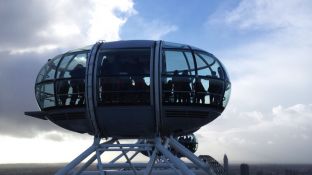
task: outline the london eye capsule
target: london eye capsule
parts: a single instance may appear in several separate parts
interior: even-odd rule
[[[163,41],[136,40],[128,41],[100,42],[88,47],[67,52],[57,56],[47,62],[40,71],[36,80],[35,89],[36,98],[41,111],[25,112],[26,115],[49,120],[66,129],[81,133],[87,133],[101,137],[134,138],[151,138],[156,136],[167,136],[172,134],[177,136],[190,134],[217,118],[225,108],[229,100],[231,85],[227,72],[221,62],[212,54],[198,48],[183,44],[172,43]]]

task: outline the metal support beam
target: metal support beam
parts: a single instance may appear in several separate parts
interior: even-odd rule
[[[54,175],[65,175],[67,174],[77,166],[82,161],[95,151],[96,151],[97,148],[100,141],[100,139],[99,138],[95,138],[94,141],[94,143],[87,149],[71,162],[62,169],[61,169]]]
[[[112,160],[108,163],[113,163],[120,159],[122,156],[123,158],[123,153],[120,154]],[[136,153],[130,157],[130,160],[132,160],[139,152],[140,151],[136,151]],[[139,144],[143,141],[141,140],[142,139],[138,140],[135,144]],[[130,151],[128,150],[126,151],[124,152],[127,153]]]
[[[153,175],[178,175],[175,172],[170,169],[165,169],[167,170],[152,170],[154,171],[150,174]],[[132,171],[128,170],[124,170],[126,171],[105,171],[105,175],[134,175]],[[80,175],[99,175],[98,172],[87,171]],[[207,175],[206,173],[201,170],[194,170],[194,174],[199,175]],[[141,171],[138,171],[138,175],[144,175],[144,171],[143,170],[139,170]]]
[[[137,175],[136,169],[134,168],[131,162],[131,161],[127,155],[127,154],[123,149],[122,152],[122,153],[126,159],[128,164],[129,164],[135,175]],[[120,145],[120,142],[118,141],[117,140],[117,144]],[[121,150],[123,148],[120,146]]]
[[[195,164],[202,169],[209,175],[216,175],[212,168],[210,167],[209,163],[206,164],[203,162],[196,156],[190,151],[187,149],[172,137],[170,137],[169,142],[170,146],[172,146],[175,150],[180,152],[182,155],[186,157]]]
[[[161,142],[160,138],[156,138],[155,141],[155,147],[167,158],[185,175],[196,175],[182,162],[184,161],[182,161],[175,156],[167,149],[161,144]]]
[[[164,174],[169,175],[173,174],[176,175],[202,175],[204,174],[215,175],[215,174],[210,167],[206,165],[201,161],[192,153],[186,148],[171,137],[171,138],[166,137],[162,138],[156,137],[153,142],[147,144],[143,144],[142,140],[132,144],[122,144],[116,139],[112,139],[100,144],[100,138],[95,137],[93,144],[81,154],[62,169],[57,172],[56,175],[85,175],[89,174],[104,175],[155,175],[160,175]],[[152,151],[148,163],[139,163],[134,161],[137,155],[143,151],[149,152]],[[102,154],[108,151],[119,151],[121,153],[109,162],[102,162],[101,157]],[[176,151],[190,159],[194,163],[185,163],[179,158],[169,151],[168,147],[176,149]],[[88,168],[96,161],[97,165],[97,171],[88,171]],[[123,155],[126,159],[126,163],[116,163]],[[88,160],[83,164],[81,161]],[[83,166],[77,166],[81,164]]]
[[[158,152],[156,148],[154,148],[154,150],[147,165],[146,170],[144,173],[144,175],[150,175],[152,171],[152,169],[154,165],[157,154],[157,152]]]
[[[101,153],[104,153],[99,151],[99,150],[96,150],[96,157],[98,162],[97,165],[97,169],[99,170],[100,174],[100,175],[104,175],[104,171],[102,170],[104,170],[102,161],[101,160]]]
[[[82,172],[86,170],[96,159],[97,158],[95,153],[85,164],[83,164],[81,168],[75,173],[72,174],[76,175],[80,175],[81,173]]]

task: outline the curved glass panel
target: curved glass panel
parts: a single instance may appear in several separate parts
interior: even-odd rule
[[[223,69],[224,77],[224,79],[229,82],[230,82],[230,78],[228,73],[224,65],[220,62],[219,62]]]
[[[146,104],[150,104],[150,57],[151,53],[149,48],[147,49],[129,49],[107,50],[100,51],[98,55],[98,74],[98,101],[100,105],[118,105],[122,104],[127,105]]]
[[[200,53],[195,53],[195,55],[197,66],[198,75],[203,76],[211,76],[214,78],[219,78],[224,79],[224,75],[222,67],[218,61],[214,58],[206,54]]]
[[[46,108],[55,106],[54,88],[54,84],[52,83],[43,83],[36,85],[36,98],[40,107],[42,108]]]
[[[177,105],[183,104],[202,105],[209,105],[223,108],[226,105],[229,93],[228,90],[225,98],[224,96],[225,88],[225,77],[223,69],[219,61],[214,57],[201,51],[194,51],[194,58],[191,51],[184,50],[164,49],[162,61],[162,93],[163,91],[162,99],[164,104]]]
[[[61,62],[58,68],[57,73],[57,78],[84,78],[84,73],[86,65],[87,53],[81,53],[75,55],[73,54],[65,56]]]
[[[57,66],[62,56],[63,55],[60,55],[56,57],[48,61],[48,62],[40,71],[37,77],[36,82],[37,83],[39,83],[43,81],[50,80],[54,79]]]
[[[197,65],[197,69],[199,78],[203,83],[204,88],[206,91],[206,95],[204,100],[201,96],[203,104],[209,104],[217,106],[222,106],[222,102],[224,91],[224,74],[223,69],[221,65],[217,59],[208,54],[200,52],[195,52],[195,57]]]
[[[163,102],[170,104],[180,103],[182,104],[191,103],[191,99],[193,88],[192,84],[194,79],[195,72],[195,68],[194,63],[191,52],[186,50],[185,51],[173,50],[165,50],[163,54],[162,63],[162,82],[163,96],[162,94]]]
[[[63,55],[58,56],[47,63],[40,71],[36,81],[35,92],[36,90],[36,98],[41,109],[44,109],[56,106],[80,106],[85,104],[84,100],[85,82],[84,84],[86,62],[87,56],[89,51],[79,51],[81,52],[72,53],[68,54],[63,57]]]
[[[230,96],[231,92],[231,83],[227,82],[226,85],[226,87],[224,95],[223,104],[222,103],[223,107],[226,107],[229,101]]]
[[[87,56],[88,52],[81,52],[77,54],[71,54],[64,57],[60,63],[57,72],[57,79],[55,83],[56,93],[57,102],[58,106],[68,106],[66,105],[75,106],[81,106],[85,104],[85,99],[84,95],[85,91],[85,76],[86,64]]]

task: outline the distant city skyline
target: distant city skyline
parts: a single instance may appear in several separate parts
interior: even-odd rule
[[[294,0],[274,1],[266,0],[202,1],[198,0],[192,1],[151,1],[120,0],[112,1],[105,0],[75,1],[20,1],[16,0],[8,1],[1,0],[0,5],[0,83],[0,163],[42,163],[69,162],[92,143],[92,137],[67,131],[51,123],[24,116],[23,111],[38,110],[34,92],[34,83],[40,68],[52,57],[68,50],[92,44],[99,40],[109,41],[135,39],[156,39],[189,44],[211,52],[223,62],[229,73],[232,83],[232,95],[228,106],[222,115],[210,124],[203,127],[194,134],[198,137],[199,146],[196,155],[210,155],[221,163],[225,152],[231,163],[312,163],[312,95],[311,60],[312,49],[312,2],[308,0]]]
[[[225,175],[229,175],[229,162],[228,158],[226,154],[224,154],[223,162],[224,172],[225,170]]]

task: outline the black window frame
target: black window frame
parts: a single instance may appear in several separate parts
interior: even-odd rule
[[[136,47],[116,48],[102,48],[97,51],[95,65],[96,63],[96,72],[95,70],[96,76],[96,91],[95,95],[96,99],[96,102],[98,106],[134,106],[136,105],[149,106],[153,105],[153,93],[152,95],[153,89],[153,80],[152,82],[154,69],[153,67],[154,57],[154,46],[151,47]],[[148,103],[115,103],[107,104],[109,103],[104,103],[101,101],[100,92],[100,79],[104,77],[121,77],[123,76],[128,77],[132,75],[133,77],[136,76],[140,76],[149,77],[149,82],[150,82],[149,86],[148,95],[149,98]],[[136,50],[145,50],[149,52],[149,73],[147,74],[135,74],[137,75],[131,74],[123,75],[117,74],[113,74],[105,76],[101,75],[100,71],[102,66],[101,66],[100,62],[102,63],[103,59],[99,57],[101,53],[106,52],[112,52],[129,51],[133,51]]]

